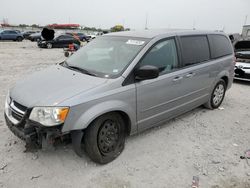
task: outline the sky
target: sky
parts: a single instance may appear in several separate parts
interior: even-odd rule
[[[137,29],[144,29],[147,21],[147,27],[150,29],[169,28],[190,29],[194,28],[204,30],[223,30],[228,33],[240,33],[247,16],[248,15],[247,24],[250,24],[250,0],[125,0],[51,0],[1,0],[0,5],[0,24],[3,19],[7,17],[9,24],[34,24],[45,25],[55,23],[77,23],[83,26],[95,27],[104,29],[108,29],[115,25],[120,24],[124,25],[126,28]]]

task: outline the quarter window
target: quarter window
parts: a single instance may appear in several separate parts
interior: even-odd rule
[[[228,39],[228,38],[222,35],[210,35],[209,37],[211,41],[211,52],[212,58],[217,58],[232,54],[233,53],[232,46],[231,42]]]
[[[163,74],[169,72],[178,67],[178,60],[176,47],[174,39],[170,39],[161,42],[155,45],[146,55],[142,60],[140,63],[140,66],[145,65],[149,65],[156,66],[158,69],[159,67],[160,74]]]
[[[210,52],[209,47],[208,40],[206,36],[184,36],[186,37],[181,37],[182,50],[183,62],[185,66],[188,66],[193,64],[200,63],[206,61],[210,59]]]

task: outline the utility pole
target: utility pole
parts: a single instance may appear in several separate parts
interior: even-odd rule
[[[146,17],[145,30],[148,30],[148,13],[146,13]]]
[[[196,23],[194,19],[193,22],[193,30],[197,29],[195,27]]]
[[[225,32],[225,26],[223,26],[222,31]]]

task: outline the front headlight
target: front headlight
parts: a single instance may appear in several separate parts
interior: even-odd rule
[[[45,126],[53,126],[58,125],[64,123],[65,120],[69,111],[69,108],[67,107],[34,107],[30,115],[29,119],[40,123]]]

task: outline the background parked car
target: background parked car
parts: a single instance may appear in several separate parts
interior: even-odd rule
[[[83,33],[65,33],[74,37],[76,37],[81,41],[86,42],[84,41],[89,42],[91,38],[91,37],[86,35]]]
[[[38,33],[38,31],[25,31],[23,32],[22,33],[24,38],[27,39],[31,34]]]
[[[90,34],[86,35],[91,39],[89,40],[95,39],[97,36],[94,34]]]
[[[24,38],[22,34],[17,32],[18,31],[12,30],[4,30],[0,31],[0,40],[8,40],[19,41],[19,42],[23,40]]]
[[[39,33],[35,33],[28,36],[27,39],[31,41],[37,41],[37,42],[42,40],[42,37],[40,31]]]
[[[44,41],[42,41],[38,42],[38,46],[41,48],[68,48],[69,46],[69,44],[76,44],[80,46],[80,41],[73,37],[74,36],[69,35],[65,34],[67,35],[61,35],[52,40]]]
[[[244,25],[242,31],[242,36],[244,40],[250,40],[250,25]]]
[[[234,47],[235,49],[236,62],[235,67],[235,75],[234,79],[241,80],[250,81],[250,40],[248,41],[240,41],[236,43]]]

